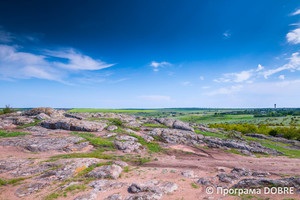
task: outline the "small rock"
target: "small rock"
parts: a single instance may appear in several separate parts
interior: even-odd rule
[[[113,163],[122,167],[125,167],[129,165],[125,162],[123,161],[113,161]]]
[[[118,128],[118,127],[114,125],[111,125],[107,127],[106,130],[111,131],[117,130]]]
[[[185,177],[190,178],[194,178],[194,171],[192,170],[184,170],[186,171],[182,171],[181,174]]]

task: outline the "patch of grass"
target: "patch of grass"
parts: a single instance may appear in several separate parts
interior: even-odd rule
[[[215,133],[209,132],[204,132],[197,129],[195,129],[195,133],[205,135],[203,136],[217,137],[223,139],[229,139],[229,136],[222,134]]]
[[[248,156],[244,154],[243,154],[235,149],[226,150],[224,149],[223,151],[236,154],[244,156]]]
[[[76,190],[85,191],[86,190],[86,186],[83,184],[78,185],[74,184],[76,185],[72,185],[66,188],[65,191],[70,192]]]
[[[6,179],[8,180],[2,179],[0,177],[0,186],[4,185],[15,184],[26,179],[28,178],[22,178],[10,179]]]
[[[196,189],[200,188],[199,187],[197,184],[193,183],[191,183],[191,186]]]
[[[142,129],[139,127],[126,127],[128,128],[135,131],[140,131]]]
[[[124,173],[128,173],[130,171],[130,167],[129,166],[125,166],[124,168],[123,166],[123,171]]]
[[[157,128],[168,128],[168,127],[164,125],[154,124],[145,123],[141,125],[143,125],[143,126]]]
[[[116,148],[113,142],[109,141],[112,140],[107,138],[95,137],[96,136],[92,133],[84,133],[72,132],[71,134],[79,136],[86,139],[84,140],[87,141],[94,146],[102,149],[102,151],[108,151],[106,150],[113,151],[116,149]],[[81,141],[79,142],[83,142],[85,141]]]
[[[3,137],[15,137],[20,136],[31,135],[31,133],[19,132],[12,132],[1,130],[0,131],[0,138]]]
[[[109,154],[104,154],[103,151],[98,149],[99,150],[92,151],[94,152],[82,153],[76,153],[68,154],[58,155],[51,157],[52,159],[61,158],[65,159],[72,158],[91,158],[108,159],[115,160],[116,158],[117,157]]]
[[[22,129],[28,127],[35,126],[41,121],[43,120],[35,119],[34,120],[35,122],[27,124],[22,125],[17,127],[17,129]]]
[[[53,192],[55,193],[52,193],[48,195],[43,199],[47,200],[51,200],[59,198],[59,197],[63,195]]]
[[[133,134],[129,133],[128,135],[132,136],[138,139],[138,142],[144,146],[146,146],[149,150],[150,153],[154,153],[152,152],[157,153],[162,151],[162,150],[161,146],[157,143],[153,142],[147,142],[140,136]]]
[[[285,154],[287,156],[291,158],[300,158],[300,150],[290,149],[285,148],[280,146],[277,146],[273,144],[267,143],[262,143],[262,145],[269,148],[274,149]]]
[[[90,142],[93,146],[102,148],[102,150],[107,150],[114,151],[116,149],[115,144],[108,139],[103,138],[99,137],[95,138],[88,138],[87,136],[86,140]]]
[[[242,137],[248,140],[259,142],[264,142],[276,145],[287,146],[293,146],[290,144],[288,144],[277,142],[272,141],[268,140],[261,139],[249,137],[248,136],[244,136]]]
[[[95,137],[95,134],[91,133],[85,133],[71,132],[70,134],[85,138],[88,137]]]

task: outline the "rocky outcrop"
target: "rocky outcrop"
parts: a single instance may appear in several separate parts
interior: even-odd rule
[[[15,191],[15,195],[18,197],[22,197],[27,196],[33,193],[38,191],[43,188],[49,185],[48,183],[43,183],[39,182],[37,183],[33,183],[25,184],[20,187]]]
[[[36,108],[28,110],[24,112],[24,115],[29,116],[34,116],[38,115],[42,113],[47,115],[48,116],[52,118],[64,118],[65,112],[66,111],[60,110],[59,110],[47,107],[38,107],[40,108]]]
[[[0,173],[4,173],[5,172],[14,170],[20,168],[20,167],[29,165],[33,163],[33,161],[26,159],[7,158],[7,159],[0,160]]]
[[[114,164],[112,165],[106,165],[99,167],[98,167],[94,169],[86,175],[87,177],[102,178],[106,178],[115,179],[119,178],[119,177],[123,170],[120,166]]]
[[[155,136],[160,136],[160,139],[164,141],[165,142],[175,144],[188,144],[197,145],[202,143],[202,139],[205,137],[203,135],[194,133],[194,132],[182,130],[175,129],[161,128],[156,128],[154,129],[147,134]]]
[[[194,133],[194,129],[191,127],[190,127],[189,123],[184,122],[179,120],[167,118],[156,118],[158,119],[154,119],[158,122],[164,125],[172,128],[185,130],[189,131],[193,131]]]
[[[262,146],[260,143],[256,142],[252,142],[248,143],[247,141],[234,140],[228,139],[222,139],[214,137],[210,137],[206,136],[204,139],[205,142],[210,144],[214,146],[211,147],[226,147],[230,148],[241,149],[246,150],[250,152],[266,154],[277,155],[284,154],[274,149],[272,149]]]
[[[129,200],[138,199],[159,199],[161,198],[163,194],[168,194],[173,192],[178,189],[178,188],[177,184],[169,182],[161,182],[155,180],[149,181],[142,183],[134,183],[129,187],[128,191],[132,193],[141,193],[143,194],[127,196],[126,199],[131,199]]]
[[[50,129],[61,129],[75,131],[87,131],[91,132],[96,131],[102,131],[106,126],[106,124],[104,123],[92,122],[88,121],[84,121],[70,118],[71,119],[52,119],[43,121],[38,124],[41,126]]]
[[[103,191],[108,191],[125,187],[127,187],[130,185],[127,183],[114,181],[112,180],[95,180],[97,181],[93,181],[88,184],[89,186],[95,188],[93,189],[96,189],[94,190],[99,192],[100,191],[105,192]]]
[[[87,168],[91,166],[101,162],[102,160],[94,158],[75,158],[73,159],[65,159],[53,162],[50,164],[54,164],[58,166],[58,167],[59,168],[48,171],[41,175],[35,178],[38,180],[49,181],[59,180],[63,180],[74,177],[75,176],[82,171]]]
[[[70,137],[66,137],[44,138],[29,138],[25,139],[19,138],[13,138],[7,139],[0,141],[0,146],[13,146],[20,147],[26,150],[33,152],[45,152],[53,150],[60,151],[66,151],[79,150],[87,146],[88,146],[88,142],[77,143],[85,139],[79,137],[71,136]]]
[[[296,189],[300,187],[300,178],[290,177],[292,178],[276,179],[259,179],[251,178],[243,179],[233,186],[233,188],[251,188],[270,187],[292,187],[296,188]]]
[[[135,152],[140,153],[142,149],[144,149],[142,145],[140,143],[133,141],[114,141],[115,146],[116,144],[117,149],[121,150],[125,153]]]

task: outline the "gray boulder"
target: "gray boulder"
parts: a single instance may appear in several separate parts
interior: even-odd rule
[[[119,177],[123,170],[120,166],[114,164],[112,165],[106,165],[99,167],[96,168],[90,172],[86,175],[87,177],[104,178],[108,178],[115,179],[119,178]]]
[[[75,131],[87,131],[91,132],[98,131],[102,131],[106,126],[106,124],[104,123],[93,122],[89,121],[84,121],[70,118],[66,118],[64,119],[52,119],[43,121],[38,124],[41,126],[50,129],[61,129]]]

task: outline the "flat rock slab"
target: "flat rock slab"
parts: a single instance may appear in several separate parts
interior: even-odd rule
[[[63,119],[53,119],[45,120],[39,123],[40,126],[50,129],[61,129],[75,131],[89,131],[87,132],[102,131],[106,126],[106,124],[104,123],[93,122],[89,121],[85,121],[72,118],[67,118]]]
[[[61,151],[71,151],[75,149],[79,150],[89,145],[87,144],[89,143],[77,143],[84,140],[83,138],[74,136],[69,136],[71,137],[67,137],[45,138],[14,138],[6,139],[2,141],[0,141],[0,146],[13,146],[20,147],[26,150],[33,152],[45,152],[54,150]]]
[[[75,158],[73,159],[64,159],[57,161],[56,161],[51,164],[55,164],[62,167],[60,167],[56,169],[48,171],[45,173],[35,178],[35,179],[40,180],[46,181],[63,180],[74,177],[76,175],[85,169],[92,165],[102,162],[103,160],[95,158]]]
[[[38,183],[35,183],[25,184],[20,187],[15,191],[15,195],[18,197],[22,197],[27,196],[33,193],[38,191],[38,190],[42,189],[50,184],[46,183],[36,182]]]

